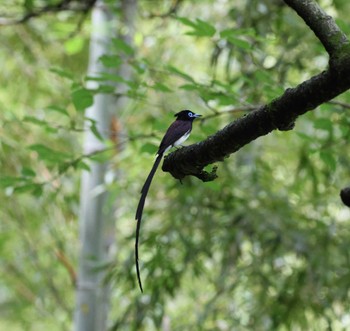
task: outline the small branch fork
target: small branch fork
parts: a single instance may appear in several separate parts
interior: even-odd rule
[[[345,34],[341,31],[332,18],[323,11],[314,0],[285,0],[286,4],[292,8],[305,22],[324,46],[329,55],[329,66],[326,70],[295,87],[288,89],[279,97],[251,112],[235,121],[230,123],[224,128],[205,140],[170,153],[165,159],[162,167],[163,171],[171,173],[174,178],[181,179],[189,175],[195,176],[204,181],[214,180],[217,176],[214,168],[211,173],[204,171],[204,167],[226,158],[252,141],[277,129],[283,131],[293,129],[295,120],[301,115],[336,97],[350,88],[350,44]]]

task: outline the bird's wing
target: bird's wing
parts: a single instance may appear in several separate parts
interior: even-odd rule
[[[174,143],[180,139],[180,138],[186,134],[189,134],[192,128],[192,122],[188,121],[177,120],[171,124],[168,129],[161,142],[159,147],[158,154],[164,153],[168,148],[174,146]]]

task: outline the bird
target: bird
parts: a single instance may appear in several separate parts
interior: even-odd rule
[[[135,245],[135,258],[136,270],[138,282],[141,292],[143,292],[143,289],[140,274],[138,254],[139,237],[144,206],[146,198],[148,192],[153,178],[163,156],[167,151],[173,147],[180,146],[189,136],[192,130],[192,124],[195,119],[201,116],[189,110],[182,110],[173,116],[177,118],[169,127],[160,143],[154,164],[141,190],[141,195],[136,212],[135,219],[137,221]]]

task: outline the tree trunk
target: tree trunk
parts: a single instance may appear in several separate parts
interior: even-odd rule
[[[114,234],[114,220],[111,209],[106,208],[105,203],[108,194],[104,187],[106,173],[108,169],[108,163],[92,162],[90,164],[90,171],[84,171],[82,175],[81,184],[80,213],[79,217],[80,227],[80,239],[82,246],[79,262],[79,269],[77,285],[77,299],[74,326],[75,331],[105,331],[109,304],[109,286],[103,282],[106,272],[103,267],[110,260],[111,248],[115,241]],[[100,72],[106,72],[99,59],[102,55],[107,54],[113,33],[116,29],[112,24],[113,15],[103,1],[97,1],[92,13],[92,30],[90,46],[90,56],[88,72],[88,76],[96,76]],[[104,139],[111,139],[111,129],[112,113],[125,108],[126,97],[120,97],[116,100],[114,96],[107,94],[97,94],[94,99],[94,104],[86,110],[85,117],[96,121],[97,130]],[[131,45],[134,31],[134,21],[137,0],[123,0],[121,10],[122,23],[127,27],[125,35],[120,36]],[[84,154],[90,154],[106,148],[105,144],[95,136],[89,128],[91,121],[87,120],[86,125],[86,133],[84,145]],[[130,79],[131,72],[130,68],[125,61],[118,70],[118,74],[126,80]],[[116,84],[116,91],[119,96],[126,91],[124,86]],[[88,88],[97,88],[97,82],[89,81]]]

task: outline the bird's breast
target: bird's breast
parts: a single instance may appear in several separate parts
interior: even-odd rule
[[[178,146],[182,145],[183,142],[188,139],[188,138],[190,134],[191,130],[188,130],[183,136],[176,141],[174,142],[173,146]]]

